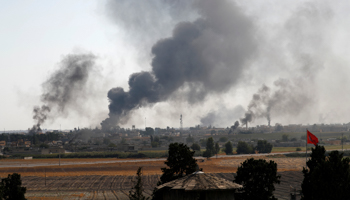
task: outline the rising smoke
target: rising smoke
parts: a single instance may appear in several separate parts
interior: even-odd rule
[[[67,114],[68,110],[78,110],[81,106],[79,100],[78,102],[79,97],[84,97],[86,84],[89,77],[94,67],[94,61],[96,57],[91,54],[71,54],[64,57],[60,64],[60,68],[56,71],[42,84],[43,92],[41,96],[42,106],[35,106],[33,109],[33,118],[36,123],[33,127],[30,132],[34,133],[40,130],[40,126],[49,118],[52,117],[63,116]]]
[[[206,126],[225,127],[229,124],[232,124],[232,121],[239,118],[240,117],[244,114],[245,110],[242,106],[237,106],[231,109],[226,107],[224,105],[218,106],[214,110],[216,111],[211,111],[201,118],[200,121],[202,126]]]
[[[285,79],[280,79],[274,82],[275,89],[273,92],[271,88],[264,85],[254,95],[248,106],[248,110],[245,115],[241,120],[242,125],[248,125],[248,123],[254,121],[254,119],[262,118],[266,118],[269,127],[271,123],[271,114],[274,113],[277,115],[292,116],[296,116],[306,107],[313,102],[312,100],[304,90],[301,90],[302,86]]]
[[[187,100],[191,103],[202,101],[209,93],[223,93],[235,85],[249,61],[253,57],[257,47],[254,35],[254,24],[249,18],[245,16],[235,4],[229,1],[211,1],[197,1],[192,5],[201,17],[192,22],[181,22],[177,24],[172,32],[172,36],[158,41],[152,48],[153,59],[152,60],[152,70],[132,74],[129,79],[129,90],[127,91],[120,87],[111,89],[108,93],[108,97],[110,101],[109,108],[109,118],[105,119],[101,124],[104,129],[108,129],[118,124],[126,122],[131,111],[142,106],[168,100],[171,95],[176,91],[184,87],[190,90]]]
[[[258,119],[265,118],[269,127],[271,124],[271,120],[286,117],[290,120],[298,117],[304,111],[303,115],[307,116],[308,109],[318,103],[317,99],[315,80],[327,61],[327,56],[332,55],[331,48],[331,29],[329,29],[333,18],[333,14],[328,4],[324,2],[320,3],[312,2],[302,3],[293,10],[291,15],[286,20],[282,20],[281,27],[277,32],[272,43],[269,39],[264,45],[266,49],[259,54],[265,58],[257,60],[259,61],[258,67],[264,69],[266,74],[260,77],[270,76],[272,71],[277,75],[289,78],[281,78],[274,82],[273,87],[262,85],[260,89],[254,94],[248,106],[247,111],[241,120],[241,124],[245,125]],[[275,64],[276,68],[269,68]]]

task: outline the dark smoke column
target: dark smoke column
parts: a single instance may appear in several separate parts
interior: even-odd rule
[[[228,90],[236,83],[248,61],[256,51],[256,43],[254,35],[254,27],[250,19],[245,16],[233,2],[223,0],[219,1],[204,0],[195,2],[194,7],[201,17],[193,22],[182,22],[176,25],[170,38],[159,40],[152,48],[153,59],[151,72],[140,72],[131,75],[129,81],[129,90],[127,91],[119,87],[111,89],[108,93],[109,103],[109,117],[101,123],[103,129],[109,129],[128,120],[129,114],[133,109],[162,101],[166,101],[172,94],[180,88],[186,87],[190,92],[186,93],[187,99],[190,103],[196,103],[203,100],[208,93],[222,93]]]
[[[40,129],[40,125],[44,123],[49,116],[63,116],[67,115],[67,107],[69,107],[71,111],[75,110],[79,110],[80,106],[79,101],[79,97],[84,97],[85,87],[91,72],[94,68],[95,56],[91,54],[70,54],[65,56],[59,65],[59,69],[54,72],[42,85],[43,89],[43,93],[41,96],[42,106],[35,106],[33,109],[33,119],[37,122],[30,131],[32,133],[36,133]]]

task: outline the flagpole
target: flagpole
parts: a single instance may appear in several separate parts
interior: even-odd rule
[[[307,139],[308,135],[307,137],[307,131],[306,132],[306,152],[305,156],[306,160],[306,169],[307,167]],[[307,130],[309,129],[305,129]]]

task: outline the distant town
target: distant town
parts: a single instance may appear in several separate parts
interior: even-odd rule
[[[236,125],[224,128],[219,128],[211,126],[202,126],[198,125],[190,128],[157,128],[147,127],[144,129],[138,129],[133,126],[130,128],[122,128],[118,126],[107,130],[84,128],[75,128],[71,130],[56,130],[40,129],[35,133],[31,133],[27,130],[2,131],[0,135],[0,147],[2,155],[22,157],[55,154],[59,154],[85,152],[124,152],[135,153],[152,150],[167,150],[170,143],[176,142],[180,143],[184,143],[190,146],[197,143],[201,149],[206,147],[207,138],[212,137],[222,148],[228,140],[232,143],[233,147],[237,147],[238,142],[243,141],[255,146],[259,140],[265,140],[275,147],[305,147],[306,139],[306,129],[317,135],[320,139],[320,144],[327,145],[342,145],[349,144],[350,132],[349,133],[350,123],[343,124],[316,124],[310,125],[294,124],[286,125],[276,124],[275,126],[259,125],[255,127],[244,127]]]

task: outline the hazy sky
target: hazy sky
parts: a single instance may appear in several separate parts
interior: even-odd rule
[[[36,123],[33,119],[33,107],[42,105],[41,98],[44,83],[62,66],[62,60],[69,54],[92,54],[96,56],[95,64],[83,89],[71,98],[80,106],[67,106],[62,113],[51,113],[42,127],[53,129],[71,129],[75,127],[96,127],[109,115],[107,92],[112,88],[121,87],[127,92],[129,77],[132,73],[152,71],[152,48],[161,39],[174,37],[173,32],[180,22],[187,22],[192,25],[200,24],[197,19],[209,20],[207,27],[201,35],[219,28],[223,38],[208,37],[212,43],[205,42],[195,46],[209,49],[214,56],[210,60],[210,73],[204,75],[215,78],[208,83],[202,80],[184,79],[184,83],[158,102],[143,101],[131,110],[121,126],[130,127],[134,124],[141,129],[145,125],[155,127],[179,127],[179,118],[182,113],[185,127],[199,124],[226,127],[243,117],[249,106],[257,114],[251,125],[267,124],[265,112],[269,108],[272,126],[276,123],[288,124],[293,123],[350,123],[350,80],[350,48],[350,1],[280,1],[276,0],[264,1],[227,0],[229,7],[227,11],[232,11],[233,15],[218,15],[223,8],[215,5],[217,1],[203,0],[201,5],[183,0],[172,1],[164,0],[151,1],[125,0],[101,0],[97,1],[71,0],[50,1],[40,0],[34,1],[0,0],[0,92],[0,128],[8,130],[26,129],[31,127]],[[228,71],[233,80],[225,77],[220,80],[223,64],[226,68],[237,63],[242,63],[233,70]],[[250,103],[255,93],[260,93],[261,101],[254,106]],[[261,89],[265,84],[269,89],[269,93],[264,96]],[[244,54],[237,54],[228,50],[239,51],[245,49]],[[220,82],[227,80],[222,88],[216,88]],[[233,58],[229,61],[219,61],[228,57]],[[241,44],[234,40],[243,37]],[[231,31],[238,35],[228,36]],[[194,99],[193,94],[197,91],[198,95]],[[225,40],[231,40],[226,47]]]

